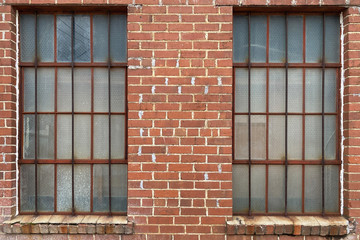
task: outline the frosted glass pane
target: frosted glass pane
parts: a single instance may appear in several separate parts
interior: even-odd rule
[[[24,68],[24,111],[27,112],[34,112],[35,110],[35,69],[33,68]]]
[[[266,158],[266,116],[254,115],[256,116],[251,116],[251,156],[252,160],[265,160]]]
[[[50,112],[54,111],[54,98],[55,92],[54,88],[55,84],[54,82],[55,76],[55,72],[54,68],[38,68],[37,97],[38,108],[38,112]]]
[[[75,112],[90,112],[91,110],[91,69],[89,68],[75,68],[74,71],[74,108]]]
[[[265,170],[265,166],[263,165],[252,165],[251,168],[251,183],[252,181],[251,188],[251,208],[252,212],[256,213],[259,212],[265,212],[265,176],[266,178]]]
[[[269,112],[285,112],[285,99],[286,89],[285,70],[283,69],[269,69],[269,103],[268,101],[269,107]],[[290,94],[289,97],[293,97]]]
[[[287,205],[288,211],[289,213],[300,212],[302,211],[302,166],[298,165],[292,165],[288,166],[288,192]]]
[[[237,160],[244,159],[248,159],[249,157],[248,152],[248,116],[244,116],[238,115],[234,117],[235,123],[235,130],[234,137],[235,145],[234,143],[235,153],[235,159]]]
[[[321,160],[322,158],[322,121],[321,116],[306,116],[305,119],[305,159],[308,160]]]
[[[71,69],[69,68],[58,68],[57,71],[57,110],[60,112],[70,112],[72,111],[72,107],[71,103],[72,99],[72,95],[71,90],[72,92],[71,83]]]
[[[90,178],[91,180],[90,165],[88,164],[78,164],[80,165],[75,165],[74,173],[75,177],[74,179],[75,185],[74,183],[75,201],[75,210],[78,211],[82,211],[86,212],[90,211],[90,199],[91,183]]]
[[[71,62],[72,51],[71,48],[71,37],[72,19],[70,15],[57,15],[56,19],[57,35],[57,61],[60,62]]]
[[[312,15],[308,15],[307,17],[306,15],[306,62],[315,63],[320,63],[322,62],[323,34],[322,36],[323,30],[323,20],[321,15],[313,16]]]
[[[336,69],[326,69],[325,72],[325,84],[324,103],[324,111],[327,112],[332,112],[332,113],[336,112],[336,100],[337,102],[336,95],[337,90],[336,83],[336,76],[337,74]]]
[[[104,68],[95,68],[94,71],[94,111],[97,112],[107,112],[109,111],[108,102],[109,99],[108,94],[108,69]]]
[[[38,53],[38,58],[39,62],[54,62],[54,16],[52,15],[38,15],[38,23],[37,21],[38,27],[37,31]]]
[[[324,192],[325,190],[325,212],[339,213],[339,166],[333,165],[328,165],[326,166],[325,167],[325,176],[324,180],[325,186]]]
[[[246,69],[240,68],[236,68],[235,71],[235,112],[248,112],[248,98],[249,94],[248,85],[248,70]]]
[[[322,74],[321,69],[306,69],[306,73],[305,94],[305,111],[308,112],[322,112]]]
[[[251,62],[266,62],[266,51],[267,29],[267,17],[265,16],[251,16],[250,27],[250,34],[251,56]]]
[[[288,116],[288,139],[287,137],[288,143],[288,160],[298,160],[302,159],[302,137],[303,139],[302,132],[302,116]]]
[[[268,208],[269,212],[277,212],[277,213],[286,211],[285,210],[285,166],[281,165],[270,165],[268,168],[269,173],[268,185],[269,183],[268,190]]]
[[[268,143],[269,159],[274,160],[285,160],[285,117],[283,116],[269,116],[269,136]]]
[[[321,166],[311,165],[313,166],[305,166],[305,212],[320,212],[321,210],[322,202],[321,204],[322,200],[321,193],[322,195],[321,178]]]
[[[24,62],[34,62],[35,60],[35,15],[31,14],[21,14],[20,17],[20,33],[21,55],[21,61]]]
[[[117,212],[126,212],[127,210],[127,165],[125,164],[115,164],[111,166],[112,171],[111,172],[111,177],[112,207],[112,211]]]
[[[127,22],[126,15],[111,15],[110,30],[110,56],[112,61],[117,62],[127,62]]]
[[[75,15],[74,18],[75,23],[74,24],[75,39],[74,46],[74,61],[77,62],[90,62],[91,53],[90,50],[90,16],[86,15]]]
[[[123,68],[113,68],[115,69],[111,69],[110,75],[111,101],[111,112],[124,112],[125,110],[125,69]]]
[[[75,159],[90,159],[91,137],[91,119],[90,115],[75,115],[74,120],[74,156]]]
[[[285,33],[286,28],[285,25],[285,16],[279,16],[273,15],[275,16],[270,16],[269,23],[269,61],[272,62],[280,63],[280,62],[284,63],[286,61],[285,58],[285,38],[286,40]]]
[[[94,137],[93,150],[94,158],[97,159],[108,159],[109,157],[109,128],[109,116],[107,115],[94,115],[94,127],[93,125]],[[112,132],[112,134],[117,134],[114,132]]]
[[[72,168],[71,164],[58,164],[57,167],[57,211],[62,212],[70,212],[72,207],[72,187],[71,183],[72,173],[71,175]]]
[[[289,69],[288,72],[288,112],[295,113],[299,113],[303,111],[303,70],[301,69]]]
[[[104,212],[109,211],[109,170],[108,165],[104,164],[96,164],[94,165],[93,166],[93,210],[96,212]]]
[[[38,186],[38,209],[41,213],[41,211],[46,212],[44,211],[50,212],[54,211],[54,165],[52,164],[39,164],[38,167],[38,182],[37,180]]]
[[[249,174],[248,165],[243,165],[237,164],[232,166],[233,168],[232,174],[233,190],[233,212],[236,213],[247,213],[249,208],[249,192],[248,188]]]
[[[38,133],[37,137],[38,141],[38,158],[41,159],[54,159],[54,115],[44,114],[40,114],[36,117],[38,117]]]
[[[251,71],[251,112],[265,112],[266,110],[266,70],[264,69],[254,69],[254,67]]]
[[[340,59],[340,20],[338,15],[327,15],[329,16],[325,16],[325,40],[326,38],[325,45],[325,61],[329,63],[339,63]]]
[[[21,164],[20,167],[20,211],[23,212],[28,212],[35,211],[35,169],[34,164]]]
[[[57,115],[57,159],[71,159],[72,157],[72,116],[70,115]]]
[[[111,158],[114,159],[125,159],[125,133],[127,130],[125,127],[125,116],[123,115],[112,115],[111,118]]]
[[[324,156],[326,160],[335,160],[336,158],[336,140],[337,136],[336,131],[336,116],[325,116],[324,123],[324,146],[325,156]]]
[[[302,63],[303,61],[303,16],[288,16],[288,61],[291,63]]]
[[[35,119],[34,115],[24,115],[23,120],[23,158],[26,159],[34,159],[35,157]]]
[[[234,15],[233,18],[234,23],[233,28],[233,60],[235,63],[244,62],[248,62],[248,16]]]
[[[93,53],[94,61],[97,62],[107,62],[108,58],[108,16],[106,15],[94,15],[93,18]]]

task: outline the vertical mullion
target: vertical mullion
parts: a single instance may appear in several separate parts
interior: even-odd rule
[[[269,157],[269,106],[269,73],[270,69],[266,67],[266,104],[266,144],[265,148],[266,154],[266,161],[268,161]],[[269,180],[269,164],[266,164],[265,167],[266,171],[265,182],[265,212],[268,213],[268,196],[269,188],[268,190]],[[269,63],[269,27],[270,17],[271,16],[267,15],[267,20],[266,47],[266,63]]]
[[[109,141],[109,147],[108,145],[109,151],[109,160],[108,164],[109,168],[109,213],[110,217],[112,215],[111,208],[111,78],[111,71],[110,64],[111,66],[110,59],[110,25],[111,21],[110,12],[108,12],[108,62],[107,60],[108,68],[108,114],[109,120],[108,118],[109,124],[108,123]]]
[[[286,12],[285,17],[285,67],[286,65],[285,72],[285,81],[286,79],[285,86],[285,135],[285,191],[284,189],[285,195],[285,216],[287,216],[287,205],[288,179],[288,15]]]
[[[248,146],[249,166],[249,170],[248,168],[249,174],[249,201],[249,206],[248,215],[251,216],[251,39],[250,32],[251,18],[251,14],[249,11],[248,16]]]
[[[325,173],[325,168],[324,163],[325,165],[324,153],[325,155],[324,148],[324,103],[325,83],[325,13],[323,13],[323,19],[322,17],[323,22],[322,24],[323,30],[322,35],[323,33],[322,40],[322,214],[324,217],[325,213],[325,183],[324,179]]]
[[[35,63],[34,61],[35,65],[35,129],[34,127],[35,135],[35,152],[34,156],[35,160],[35,215],[39,214],[38,213],[38,176],[37,172],[38,158],[37,154],[38,150],[38,144],[37,139],[38,127],[37,104],[37,72],[38,68],[37,43],[37,20],[38,14],[39,13],[35,12]]]
[[[94,149],[94,69],[92,66],[91,71],[91,144],[90,151],[91,151],[90,155],[91,155],[90,159],[93,160],[94,158],[94,153],[93,155]],[[90,212],[93,212],[93,187],[94,189],[93,182],[93,171],[94,165],[93,162],[90,166],[91,175],[90,192]],[[91,63],[93,63],[93,14],[91,14],[90,17],[90,39],[91,59]]]
[[[75,206],[74,193],[75,195],[74,186],[74,43],[75,39],[74,32],[75,32],[74,13],[72,13],[71,18],[71,86],[72,112],[72,215],[75,215]]]
[[[305,110],[305,86],[306,82],[305,79],[306,73],[305,75],[306,68],[304,67],[302,68],[303,80],[302,78],[303,84],[303,90],[302,88],[303,94],[303,99],[302,108],[303,113],[302,118],[302,127],[303,125],[302,132],[302,159],[306,160],[305,159],[305,115],[306,117]],[[306,212],[305,211],[305,166],[303,163],[302,168],[302,213]],[[306,61],[306,15],[303,15],[303,63],[307,62]]]

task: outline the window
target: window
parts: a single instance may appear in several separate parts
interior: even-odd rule
[[[318,13],[284,13],[278,14],[234,13],[234,22],[233,61],[234,65],[234,87],[235,85],[233,120],[234,125],[233,162],[233,208],[235,214],[263,215],[314,214],[335,215],[340,213],[339,206],[339,177],[341,161],[339,120],[340,70],[340,22],[338,14]]]
[[[20,213],[46,214],[50,213],[75,214],[125,214],[127,206],[127,182],[126,131],[127,127],[126,80],[127,51],[126,44],[126,15],[121,13],[68,13],[64,12],[51,14],[45,13],[23,12],[20,17],[20,58],[22,90],[21,117],[22,123],[20,157]]]

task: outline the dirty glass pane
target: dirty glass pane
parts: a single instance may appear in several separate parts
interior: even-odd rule
[[[81,211],[86,212],[90,211],[90,199],[91,183],[90,178],[91,180],[90,165],[88,164],[77,164],[79,165],[75,165],[74,173],[75,179],[74,177],[75,205],[75,210],[77,211]]]
[[[110,20],[110,56],[112,61],[117,62],[127,62],[127,22],[126,15],[111,15]]]
[[[324,148],[325,156],[324,156],[326,160],[335,160],[336,158],[336,137],[337,139],[336,130],[336,116],[325,116],[324,123]]]
[[[327,165],[324,170],[325,170],[324,174],[325,176],[324,180],[325,182],[325,190],[324,188],[325,194],[325,212],[339,213],[339,166],[333,165]]]
[[[270,16],[269,21],[269,60],[270,62],[283,63],[286,61],[285,58],[285,33],[286,29],[285,24],[285,16],[278,16],[274,15],[276,16]]]
[[[71,112],[72,110],[72,105],[71,103],[72,99],[72,95],[71,90],[72,92],[71,81],[71,68],[58,68],[57,71],[57,111],[60,112]]]
[[[39,62],[54,62],[54,16],[52,15],[38,15],[38,20],[37,24],[38,24],[37,34],[38,58]]]
[[[302,116],[288,116],[288,139],[287,137],[288,143],[288,160],[298,160],[302,159],[302,137],[303,139],[302,130]]]
[[[248,87],[248,70],[246,69],[240,68],[236,68],[235,71],[235,112],[239,113],[242,112],[248,112],[248,96],[249,92]]]
[[[248,212],[249,206],[249,195],[248,184],[249,174],[248,165],[244,165],[236,164],[232,166],[233,168],[232,180],[233,184],[233,212],[236,213],[244,213]]]
[[[125,69],[123,68],[113,68],[115,69],[111,69],[110,75],[111,101],[111,112],[124,112],[125,110]]]
[[[71,159],[72,155],[72,132],[71,134],[72,128],[72,117],[70,114],[66,115],[64,114],[60,114],[62,115],[57,115],[57,159]]]
[[[266,158],[266,116],[260,115],[253,115],[255,116],[251,116],[251,156],[252,160],[265,160]]]
[[[324,111],[327,112],[332,112],[332,113],[336,112],[336,108],[337,104],[336,105],[337,100],[336,96],[337,88],[336,83],[336,79],[337,69],[326,69],[325,72],[325,83],[324,107]]]
[[[234,63],[247,62],[248,62],[248,16],[238,15],[234,15],[233,24],[234,28],[233,29],[233,59]]]
[[[321,172],[321,166],[313,165],[309,166],[308,164],[306,167],[305,165],[305,212],[319,212],[321,211],[322,201]]]
[[[109,103],[108,90],[108,69],[104,68],[95,68],[94,71],[94,111],[97,112],[108,112],[109,110],[108,101]]]
[[[277,213],[286,211],[285,210],[285,166],[281,165],[270,165],[268,169],[269,173],[268,185],[268,207],[269,212],[275,212]]]
[[[322,63],[323,43],[322,45],[323,39],[323,17],[320,15],[309,15],[307,16],[306,17],[306,62],[309,63]]]
[[[107,115],[95,115],[93,116],[94,120],[93,127],[94,139],[96,139],[93,144],[93,150],[94,158],[97,159],[108,159],[109,157],[109,126],[109,116]],[[116,134],[117,133],[112,131],[111,135],[112,134]]]
[[[75,114],[74,121],[74,157],[76,159],[90,159],[91,137],[91,116],[89,115]]]
[[[24,112],[34,112],[35,110],[35,69],[33,68],[25,68],[23,69],[24,73]]]
[[[307,113],[312,112],[322,113],[322,73],[321,69],[306,69],[306,73],[305,92],[305,110]]]
[[[75,68],[74,71],[74,106],[75,112],[90,112],[91,110],[91,69],[89,68]]]
[[[264,213],[265,211],[265,176],[266,178],[265,170],[265,166],[263,165],[252,165],[251,168],[251,182],[254,184],[251,184],[251,204],[252,212],[257,213]]]
[[[249,158],[248,152],[248,116],[244,116],[238,115],[234,117],[235,123],[235,131],[234,136],[235,140],[234,144],[235,152],[235,158],[236,160],[247,159]]]
[[[72,33],[71,28],[72,30],[72,17],[69,15],[58,15],[56,16],[57,38],[57,61],[60,62],[71,62],[72,51],[71,47],[72,45],[71,41],[72,43],[71,37]]]
[[[305,116],[305,159],[308,160],[321,160],[322,158],[322,120],[321,116]]]
[[[269,136],[268,143],[269,159],[272,160],[285,160],[285,116],[269,116],[269,130],[268,128],[269,133],[268,138]]]
[[[295,113],[299,113],[303,111],[303,81],[303,70],[294,68],[295,69],[289,69],[288,72],[288,112]]]
[[[273,68],[274,69],[269,69],[269,98],[268,102],[269,106],[269,112],[275,112],[280,113],[280,112],[284,113],[285,111],[285,98],[286,90],[285,69],[281,69]],[[293,96],[289,95],[289,99]]]
[[[330,63],[339,63],[340,61],[340,20],[338,15],[326,15],[325,18],[325,62]]]
[[[251,62],[266,62],[266,52],[267,30],[267,16],[262,16],[256,15],[258,16],[251,16],[250,26],[250,30],[251,58]]]
[[[251,112],[266,112],[266,70],[261,68],[252,68],[251,71]]]
[[[117,212],[126,212],[127,210],[127,165],[125,164],[114,164],[110,167],[112,168],[111,174],[111,178],[112,206],[112,211]]]
[[[94,212],[105,212],[109,210],[109,169],[107,164],[95,164],[93,167],[93,208]]]
[[[20,166],[20,183],[21,181],[20,188],[20,208],[21,212],[30,212],[35,211],[35,169],[34,164],[23,164],[21,165]]]
[[[57,211],[62,212],[66,212],[64,211],[70,212],[72,207],[72,187],[71,183],[72,173],[71,174],[72,169],[72,165],[70,164],[58,164],[57,167]]]
[[[91,55],[90,48],[90,16],[88,15],[75,15],[74,18],[75,24],[74,22],[75,26],[74,33],[75,31],[74,57],[74,61],[77,62],[90,62]]]
[[[125,127],[125,116],[123,115],[112,115],[111,118],[111,158],[114,159],[125,159],[125,134],[127,130]]]
[[[37,99],[38,109],[37,107],[38,112],[52,112],[54,111],[55,93],[55,69],[53,68],[38,68],[37,81]]]
[[[38,167],[38,176],[37,174],[38,180],[37,179],[38,188],[38,211],[47,212],[51,211],[50,212],[54,211],[54,165],[52,164],[39,164]]]
[[[302,63],[303,61],[303,16],[288,16],[288,61],[291,63]]]
[[[300,165],[292,165],[288,166],[288,193],[287,204],[288,212],[290,213],[301,212],[302,210],[302,166]]]
[[[34,62],[35,60],[35,33],[36,35],[35,28],[35,15],[33,14],[21,14],[20,17],[20,28],[21,60],[23,62]]]
[[[107,62],[108,58],[108,16],[106,15],[94,15],[93,18],[93,46],[94,62]]]
[[[39,114],[37,115],[38,121],[38,132],[37,136],[38,146],[38,155],[37,155],[39,159],[54,159],[54,115],[46,114]]]
[[[27,114],[23,116],[23,158],[26,159],[34,159],[35,157],[35,117],[32,113],[31,115]]]

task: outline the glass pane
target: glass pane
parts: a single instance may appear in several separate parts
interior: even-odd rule
[[[325,195],[325,211],[327,212],[338,213],[339,211],[339,166],[333,165],[328,165],[324,167],[326,168],[324,173],[325,177],[324,179],[325,187],[324,191]]]
[[[279,165],[270,165],[268,171],[269,171],[268,188],[268,208],[269,212],[277,212],[277,213],[286,211],[285,210],[285,166]]]
[[[264,69],[253,69],[255,68],[251,69],[251,112],[266,112],[266,70]]]
[[[72,107],[71,103],[72,99],[72,95],[71,90],[72,92],[71,83],[71,68],[58,68],[57,71],[57,111],[62,112],[70,112],[72,111]]]
[[[298,160],[302,159],[302,137],[303,139],[302,132],[302,116],[288,116],[288,160]]]
[[[283,116],[269,116],[269,136],[268,143],[269,159],[274,160],[285,160],[285,117]]]
[[[278,69],[274,68],[276,69],[269,69],[269,112],[285,112],[285,98],[286,90],[285,69]],[[291,95],[288,96],[291,97]]]
[[[38,27],[37,31],[38,51],[38,58],[39,62],[54,62],[54,16],[52,15],[38,15]]]
[[[239,113],[240,112],[248,112],[248,98],[249,94],[248,85],[248,70],[246,69],[240,68],[236,68],[235,71],[235,112]]]
[[[266,52],[267,30],[267,16],[251,16],[250,27],[250,33],[251,55],[251,62],[266,62]]]
[[[291,165],[289,166],[288,167],[288,195],[287,204],[288,212],[294,213],[295,212],[301,212],[302,210],[302,166],[298,165]]]
[[[97,164],[93,165],[93,210],[96,212],[105,212],[109,211],[109,169],[107,164]]]
[[[38,117],[38,133],[37,137],[38,141],[38,158],[41,159],[54,159],[54,115],[44,114],[40,114],[36,117]]]
[[[336,69],[326,69],[325,72],[325,76],[324,103],[324,111],[333,113],[336,112],[336,105],[337,107],[336,100],[337,102],[336,94],[337,90],[336,83],[336,76],[337,74]]]
[[[125,159],[125,133],[127,130],[125,127],[125,116],[123,115],[112,115],[111,118],[111,158],[114,159]]]
[[[111,86],[111,112],[124,112],[125,110],[125,69],[123,68],[113,68],[115,69],[111,69],[110,82]]]
[[[38,186],[38,210],[40,211],[47,212],[51,211],[50,212],[54,211],[54,165],[52,164],[39,164],[38,167],[38,182],[37,180]]]
[[[104,68],[95,68],[94,71],[94,111],[97,112],[107,112],[109,111],[108,102],[109,99],[108,94],[108,69]]]
[[[72,169],[72,165],[70,164],[58,164],[57,167],[57,211],[62,212],[70,212],[72,207],[72,188],[71,181],[72,175],[71,173]]]
[[[75,62],[90,62],[91,53],[90,50],[90,16],[86,15],[75,15],[74,18],[75,24],[74,22],[75,26],[74,33],[75,31],[74,58]]]
[[[272,62],[283,63],[286,61],[285,58],[285,27],[285,16],[278,16],[274,15],[276,16],[270,16],[269,27],[269,61]]]
[[[111,15],[110,30],[110,56],[112,61],[117,62],[127,62],[127,24],[126,15]]]
[[[252,165],[251,168],[251,182],[253,183],[251,186],[251,206],[252,212],[256,213],[261,212],[265,212],[265,175],[266,177],[265,170],[265,166],[263,165]]]
[[[232,166],[233,168],[232,180],[233,184],[233,209],[234,213],[244,213],[248,212],[249,206],[249,197],[248,186],[249,172],[248,167],[249,166],[245,165],[236,164]]]
[[[37,96],[38,112],[53,112],[54,110],[54,98],[55,92],[54,87],[55,83],[55,73],[54,68],[38,68]]]
[[[71,37],[72,19],[70,15],[58,15],[56,16],[57,37],[57,61],[60,62],[71,62],[72,51],[71,48],[72,44],[71,43]]]
[[[266,116],[262,116],[256,115],[255,116],[251,116],[251,156],[252,160],[265,160],[266,158]]]
[[[235,123],[235,134],[234,138],[235,144],[234,146],[235,150],[235,159],[237,160],[244,159],[248,159],[249,157],[248,152],[248,116],[241,116],[239,115],[234,117]]]
[[[127,210],[127,165],[125,164],[115,164],[111,166],[112,170],[111,173],[111,177],[112,207],[112,211],[117,212],[126,212]]]
[[[74,158],[77,159],[90,159],[91,137],[91,116],[89,115],[80,115],[76,114],[74,117],[74,142],[75,140],[74,147]]]
[[[35,60],[35,15],[31,14],[21,14],[20,17],[20,31],[21,37],[20,41],[21,47],[21,61],[24,62],[34,62]]]
[[[310,166],[305,166],[305,212],[320,212],[321,210],[322,202],[321,204],[322,200],[321,194],[322,196],[321,177],[321,166],[314,165]]]
[[[35,69],[33,68],[24,68],[24,111],[27,112],[34,112],[35,110]]]
[[[94,62],[107,62],[108,58],[108,16],[106,15],[94,15],[93,18],[93,52]]]
[[[57,159],[71,159],[72,157],[72,132],[72,116],[70,115],[57,115]]]
[[[336,140],[337,136],[336,131],[336,116],[325,116],[324,123],[324,146],[325,156],[324,156],[326,160],[332,160],[336,159]]]
[[[314,16],[310,15],[309,15],[307,16],[306,17],[306,62],[315,63],[321,63],[322,61],[323,43],[322,45],[323,39],[323,20],[321,15]]]
[[[305,110],[307,113],[312,112],[316,112],[321,113],[322,111],[322,74],[321,69],[306,69],[306,73],[305,94]]]
[[[109,157],[109,116],[107,115],[94,115],[94,124],[93,128],[94,134],[94,138],[95,140],[93,144],[93,150],[94,158],[97,159],[108,159]],[[112,134],[116,134],[116,133],[112,131]]]
[[[321,116],[306,116],[305,119],[305,159],[308,160],[321,160],[322,158],[322,120]]]
[[[326,38],[325,45],[325,61],[329,63],[339,63],[340,61],[340,20],[338,15],[327,15],[329,16],[325,16],[325,40]]]
[[[302,63],[303,61],[303,16],[288,16],[288,61],[291,63]]]
[[[299,113],[303,111],[303,70],[301,69],[289,69],[288,72],[288,112],[297,113]]]
[[[35,157],[35,116],[33,115],[23,115],[23,158],[26,159],[34,159]]]
[[[74,179],[75,203],[75,210],[81,212],[81,211],[86,212],[90,211],[90,201],[91,181],[90,165],[88,164],[78,164],[80,165],[75,165],[74,174],[75,178]]]
[[[20,211],[23,212],[28,212],[35,211],[35,169],[34,164],[23,164],[21,165],[20,166],[20,197],[21,195],[20,202]]]
[[[248,62],[248,16],[234,15],[234,20],[233,18],[234,23],[233,32],[233,60],[235,63],[244,62]]]
[[[75,68],[74,71],[74,111],[77,112],[90,112],[91,110],[91,69],[89,68]]]

